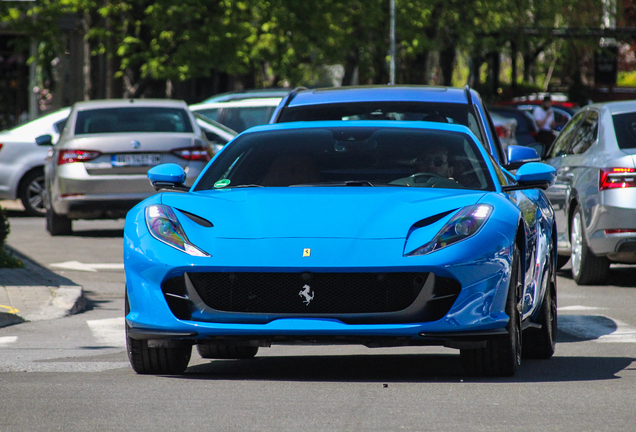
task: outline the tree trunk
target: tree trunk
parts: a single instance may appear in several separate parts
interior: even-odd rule
[[[452,86],[453,71],[455,63],[456,55],[456,51],[455,47],[452,42],[450,45],[440,52],[440,56],[439,61],[442,74],[442,84],[445,86]]]

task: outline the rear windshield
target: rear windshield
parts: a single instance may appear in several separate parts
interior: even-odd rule
[[[180,108],[146,107],[123,107],[119,108],[108,108],[78,111],[75,127],[75,135],[102,133],[151,132],[194,132],[189,117],[186,111]]]
[[[201,178],[194,190],[202,190],[237,187],[342,186],[368,186],[429,187],[464,189],[494,190],[492,178],[474,140],[465,133],[434,130],[381,127],[346,127],[332,128],[319,128],[253,132],[237,137],[226,149],[221,152]]]
[[[623,149],[636,148],[636,112],[613,115],[613,121],[619,148]]]

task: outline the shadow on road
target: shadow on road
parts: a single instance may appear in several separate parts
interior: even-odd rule
[[[629,288],[636,288],[636,266],[631,267],[627,266],[623,266],[619,267],[611,265],[606,284],[598,288],[602,288],[605,286],[609,286]],[[560,277],[569,280],[573,280],[570,267],[559,270],[556,274]]]
[[[331,382],[366,382],[399,383],[434,382],[457,382],[461,380],[465,382],[547,382],[604,380],[617,379],[616,374],[630,366],[636,359],[630,358],[592,357],[554,357],[549,360],[524,360],[520,369],[514,377],[506,378],[478,378],[465,376],[460,365],[459,355],[448,354],[368,355],[334,356],[313,356],[257,357],[252,360],[211,360],[209,364],[197,365],[189,368],[184,376],[174,378],[180,379],[288,381]]]

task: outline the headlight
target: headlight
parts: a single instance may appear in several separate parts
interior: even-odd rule
[[[163,205],[151,205],[146,208],[145,213],[146,223],[149,231],[154,238],[174,248],[193,256],[205,257],[209,257],[210,255],[190,243],[177,218],[173,211],[169,206]]]
[[[488,219],[492,212],[492,206],[485,204],[476,205],[465,207],[459,211],[456,215],[451,218],[430,242],[404,255],[407,256],[418,256],[427,254],[441,249],[445,247],[468,238],[476,234]]]

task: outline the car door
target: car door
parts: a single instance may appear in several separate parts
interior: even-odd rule
[[[582,203],[584,209],[589,207],[598,194],[598,170],[590,166],[584,154],[598,139],[598,127],[599,113],[594,110],[585,110],[576,114],[559,135],[547,155],[546,163],[554,167],[557,171],[556,183],[545,192],[554,208],[558,234],[558,247],[561,252],[570,252],[569,226],[569,218],[572,211],[578,203]]]

